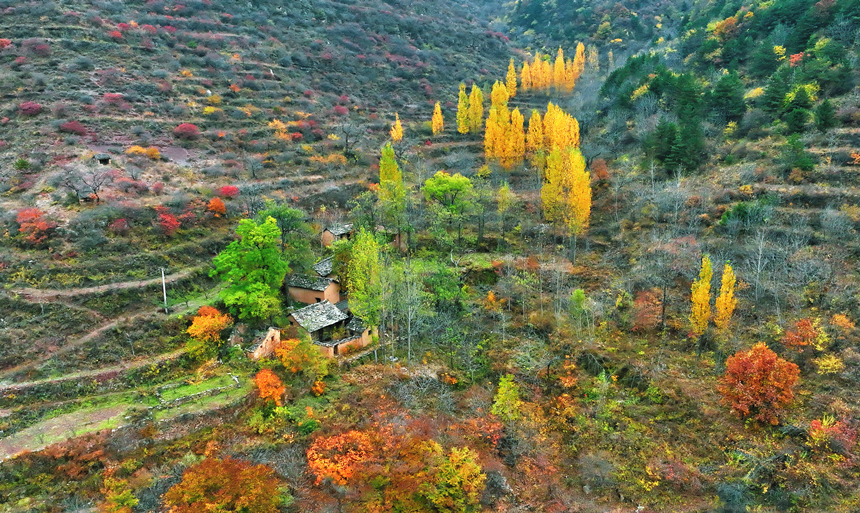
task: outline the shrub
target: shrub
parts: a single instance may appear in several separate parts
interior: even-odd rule
[[[169,237],[173,235],[180,226],[179,220],[172,214],[167,211],[166,207],[160,206],[155,208],[158,213],[158,223],[164,235]]]
[[[117,40],[121,40],[123,37],[121,32],[115,30],[113,31],[109,31],[107,35],[111,38]]]
[[[226,214],[226,207],[223,201],[219,198],[216,197],[211,199],[207,206],[207,210],[213,213],[217,217]]]
[[[174,130],[174,135],[181,139],[189,140],[196,139],[200,134],[199,128],[195,125],[190,123],[184,123],[177,126]]]
[[[252,465],[244,461],[233,459],[222,460],[209,458],[186,470],[181,481],[164,494],[163,500],[173,513],[192,513],[206,510],[213,511],[250,511],[262,513],[277,513],[282,500],[278,482],[272,469],[264,465]]]
[[[237,186],[227,185],[222,187],[219,191],[219,196],[229,198],[234,198],[238,196],[240,191]]]
[[[76,121],[71,121],[63,124],[59,128],[60,132],[70,133],[81,136],[86,135],[87,129],[80,122]]]
[[[19,232],[23,235],[26,242],[33,245],[38,245],[47,240],[49,233],[57,225],[44,219],[44,212],[37,208],[25,208],[18,212],[16,220],[19,225]]]
[[[727,369],[718,386],[718,391],[722,394],[724,403],[729,405],[732,411],[742,417],[774,425],[778,424],[780,411],[794,399],[793,389],[799,377],[799,370],[798,366],[781,358],[763,343],[759,343],[747,351],[740,351],[727,359],[726,365]]]
[[[112,233],[120,235],[125,233],[129,230],[129,226],[128,222],[125,218],[115,219],[108,227],[108,230]]]
[[[18,110],[21,115],[28,116],[33,116],[37,115],[42,112],[43,108],[40,104],[32,101],[28,101],[19,105]]]
[[[345,106],[340,105],[336,105],[333,110],[336,115],[340,116],[344,116],[348,115],[349,111]]]

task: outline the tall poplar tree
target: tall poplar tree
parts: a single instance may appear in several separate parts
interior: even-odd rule
[[[383,148],[379,166],[380,170],[379,197],[381,206],[386,222],[390,222],[399,229],[403,223],[403,215],[405,211],[405,199],[406,195],[402,177],[402,173],[396,161],[394,150],[388,142]]]
[[[506,82],[505,84],[509,97],[512,98],[516,95],[517,89],[517,78],[516,67],[515,69],[513,58],[510,59],[508,70],[506,77]]]
[[[461,83],[459,87],[459,95],[456,119],[457,123],[457,129],[459,133],[464,134],[469,133],[469,102],[468,97],[465,91],[465,84]]]
[[[707,328],[711,314],[710,303],[712,272],[712,265],[709,256],[705,255],[702,259],[701,269],[697,280],[693,282],[691,289],[692,294],[691,299],[692,305],[690,318],[692,335],[697,338],[703,334]]]
[[[483,123],[484,110],[483,101],[483,94],[480,88],[475,84],[473,84],[469,98],[469,128],[470,132],[477,133],[480,129]]]
[[[553,66],[552,77],[553,86],[556,91],[560,91],[564,89],[564,85],[566,81],[565,62],[563,51],[561,47],[559,47],[555,61]]]
[[[715,310],[714,323],[717,329],[721,333],[725,333],[728,327],[735,308],[737,304],[737,300],[734,296],[734,292],[736,283],[736,278],[730,263],[726,262],[724,266],[721,282],[721,286],[719,294],[715,301]]]
[[[395,143],[401,141],[403,137],[403,129],[399,118],[399,114],[395,113],[396,118],[394,123],[390,131],[390,135],[392,139]]]
[[[444,126],[444,122],[441,110],[440,102],[436,102],[431,122],[431,127],[434,136],[443,131]]]
[[[527,62],[523,62],[520,75],[520,84],[524,92],[526,92],[533,88],[533,84],[531,67]]]
[[[371,327],[378,327],[381,321],[382,301],[381,270],[380,255],[381,247],[373,235],[362,228],[358,233],[352,246],[351,257],[347,266],[349,298],[350,308],[354,314],[363,320],[365,324]]]

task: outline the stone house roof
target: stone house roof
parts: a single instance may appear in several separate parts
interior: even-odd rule
[[[315,271],[322,277],[327,277],[332,273],[333,267],[333,257],[327,257],[319,262],[313,266]]]
[[[288,276],[286,280],[287,287],[293,287],[317,291],[325,291],[332,282],[333,280],[323,277],[303,275],[298,274]]]
[[[334,224],[326,230],[336,236],[340,236],[348,234],[352,231],[353,225],[351,224]]]
[[[326,327],[348,319],[350,317],[335,306],[326,300],[319,303],[313,304],[293,312],[292,316],[299,325],[306,330],[311,333]]]

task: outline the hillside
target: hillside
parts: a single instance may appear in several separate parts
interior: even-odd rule
[[[0,2],[0,69],[5,79],[0,114],[0,282],[0,511],[200,511],[204,502],[248,501],[263,511],[855,511],[860,500],[857,490],[860,358],[858,330],[860,195],[860,1],[759,0],[586,2],[381,2],[88,1]],[[304,306],[284,283],[284,275],[340,288],[333,322],[314,332],[291,314]],[[272,326],[283,337],[267,359],[249,357]],[[319,243],[326,228],[351,237],[329,248]],[[365,347],[337,345],[365,329]],[[517,71],[515,96],[507,69],[511,58]]]

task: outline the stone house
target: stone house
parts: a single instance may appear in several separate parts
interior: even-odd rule
[[[295,311],[289,317],[291,327],[300,328],[308,332],[313,343],[320,347],[321,352],[330,357],[341,355],[348,351],[360,349],[371,343],[370,331],[359,318],[349,314],[328,301],[322,301]]]
[[[329,247],[334,241],[351,238],[353,228],[353,224],[333,224],[333,225],[325,229],[322,234],[322,242],[323,246]]]
[[[319,276],[297,275],[291,275],[286,277],[285,284],[288,293],[291,298],[297,302],[310,304],[325,301],[335,304],[341,302],[340,285],[336,280],[331,278]]]

